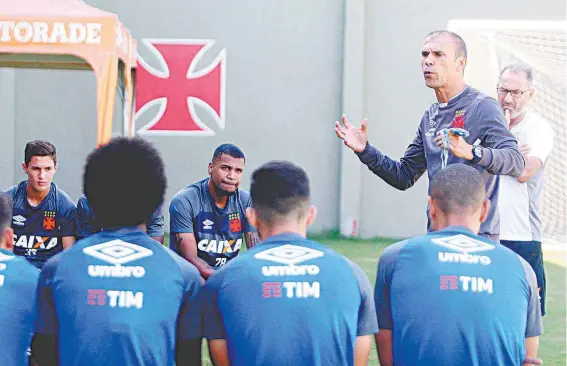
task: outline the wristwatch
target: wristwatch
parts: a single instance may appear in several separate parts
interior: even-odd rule
[[[482,159],[483,155],[483,148],[479,145],[473,145],[472,153],[473,155],[473,159],[470,161],[474,164],[476,164]]]

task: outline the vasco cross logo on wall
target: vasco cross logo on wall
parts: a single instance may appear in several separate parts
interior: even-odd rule
[[[225,84],[226,50],[223,48],[211,64],[200,70],[196,69],[201,58],[214,44],[215,40],[173,39],[143,39],[142,41],[159,62],[159,70],[152,67],[142,58],[138,54],[138,64],[136,73],[136,96],[135,109],[137,118],[153,106],[159,105],[159,110],[149,123],[140,129],[138,133],[144,135],[150,134],[155,135],[213,136],[216,132],[203,122],[196,111],[196,104],[204,108],[213,118],[222,131],[225,127]]]

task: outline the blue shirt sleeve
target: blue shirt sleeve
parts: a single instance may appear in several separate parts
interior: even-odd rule
[[[390,304],[389,291],[390,285],[394,269],[395,261],[399,253],[401,248],[405,245],[406,241],[393,244],[386,248],[382,254],[379,261],[374,293],[377,319],[379,329],[393,329],[393,324]]]
[[[539,297],[539,292],[535,273],[530,264],[518,255],[518,257],[522,264],[527,282],[528,290],[528,300],[527,319],[525,335],[526,338],[531,337],[540,336],[543,332],[543,325],[541,311],[541,305]]]
[[[39,276],[37,291],[36,322],[36,333],[49,336],[53,336],[57,335],[58,329],[58,320],[55,308],[52,286],[53,285],[56,268],[58,261],[59,254],[50,259],[43,268]]]
[[[164,224],[163,205],[160,205],[152,215],[150,220],[147,224],[147,227],[146,231],[148,236],[153,237],[164,236]]]
[[[418,179],[427,171],[427,163],[423,141],[423,128],[424,120],[430,115],[426,112],[421,121],[414,139],[408,147],[400,161],[396,161],[383,154],[377,149],[368,143],[364,150],[356,154],[361,162],[367,166],[369,170],[379,177],[391,186],[399,190],[405,190],[413,186]]]
[[[192,266],[184,263],[182,270],[184,274],[187,285],[185,291],[184,299],[181,308],[178,324],[178,339],[181,340],[193,339],[202,337],[202,323],[201,300],[201,277],[197,270]]]
[[[178,194],[173,198],[169,208],[170,218],[170,233],[193,233],[193,220],[196,215],[194,211],[192,202],[184,195]]]
[[[202,291],[201,304],[203,311],[203,336],[208,339],[226,339],[226,335],[223,321],[219,306],[219,295],[222,283],[222,275],[221,271],[229,267],[225,267],[208,279]]]
[[[76,206],[69,197],[62,193],[58,203],[59,207],[60,222],[55,224],[60,225],[60,236],[64,237],[76,235]]]
[[[476,120],[482,125],[482,133],[483,139],[482,143],[483,151],[483,157],[477,164],[483,167],[490,173],[496,175],[504,175],[517,176],[521,175],[525,167],[525,161],[519,149],[516,139],[509,129],[501,107],[495,99],[487,97],[480,101],[477,110]]]
[[[77,202],[76,217],[76,223],[77,237],[84,238],[94,234],[97,232],[94,222],[94,218],[89,204],[85,196],[81,196]]]
[[[357,336],[361,336],[378,333],[378,328],[374,299],[372,295],[372,287],[368,278],[359,266],[349,259],[348,262],[357,278],[361,295],[361,303],[359,308],[358,317]]]

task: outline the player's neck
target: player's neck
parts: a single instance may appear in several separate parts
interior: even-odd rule
[[[307,232],[307,227],[303,227],[296,223],[290,223],[288,224],[283,224],[275,226],[259,225],[258,229],[261,239],[265,240],[270,237],[277,235],[284,234],[296,234],[306,238]]]
[[[28,183],[27,187],[26,188],[26,195],[28,203],[32,206],[36,206],[40,204],[47,195],[49,194],[51,188],[50,186],[48,190],[40,192],[34,190],[30,184]]]
[[[478,234],[480,227],[478,220],[473,220],[473,218],[467,218],[460,216],[449,216],[442,219],[437,226],[440,228],[439,231],[448,227],[460,227],[468,229],[472,231],[473,233]]]
[[[464,90],[466,86],[464,80],[460,79],[453,83],[449,83],[441,88],[435,89],[436,96],[439,103],[446,103],[452,98],[456,96]]]
[[[208,185],[208,189],[215,203],[219,208],[223,208],[225,207],[228,200],[228,195],[227,195],[222,191],[218,189],[217,188],[213,183],[211,179],[209,179]]]

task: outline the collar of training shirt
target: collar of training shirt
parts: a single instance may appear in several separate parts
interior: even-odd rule
[[[464,94],[469,88],[468,84],[467,86],[466,84],[465,88],[456,95],[449,99],[447,103],[437,103],[441,109],[446,107],[454,101],[460,96]]]

